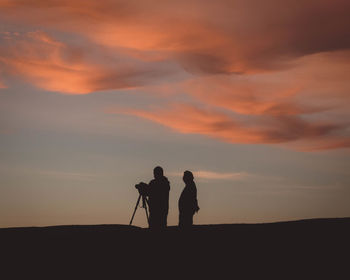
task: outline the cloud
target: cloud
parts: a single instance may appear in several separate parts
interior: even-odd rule
[[[187,92],[202,102],[225,108],[241,114],[262,115],[291,115],[310,114],[325,111],[342,105],[344,101],[349,99],[350,84],[347,80],[346,77],[350,71],[350,51],[333,52],[322,53],[311,55],[295,60],[292,68],[277,72],[252,75],[229,76],[225,75],[216,75],[194,78],[185,82],[182,90]]]
[[[350,71],[350,18],[348,14],[350,2],[346,0],[308,0],[304,1],[254,0],[181,0],[177,1],[133,0],[100,0],[52,1],[34,0],[20,1],[0,0],[0,15],[5,27],[13,28],[15,32],[3,32],[0,50],[0,62],[7,76],[15,76],[46,90],[72,94],[82,94],[101,90],[139,88],[146,94],[157,95],[158,108],[155,104],[152,110],[131,108],[117,111],[147,119],[164,125],[182,133],[196,133],[232,143],[281,144],[299,149],[316,150],[341,148],[348,147],[349,136],[348,109],[350,84],[348,78]],[[186,95],[186,102],[182,104],[175,102],[182,95]],[[22,33],[15,29],[44,31]]]
[[[173,58],[180,62],[186,70],[197,73],[252,73],[282,69],[289,66],[291,59],[315,53],[346,49],[350,47],[350,38],[348,28],[350,21],[348,14],[350,3],[345,0],[310,0],[299,2],[291,1],[267,0],[263,2],[254,0],[235,0],[203,1],[195,0],[165,1],[143,0],[116,1],[106,0],[97,2],[90,0],[64,1],[53,1],[49,3],[39,0],[32,1],[4,1],[0,3],[4,20],[20,22],[40,26],[45,25],[62,31],[79,33],[102,45],[130,49],[140,51],[142,56],[147,57],[154,51],[161,57]]]
[[[191,171],[194,175],[195,179],[219,180],[242,180],[247,178],[248,177],[252,176],[252,175],[245,172],[218,172],[202,170],[198,170],[196,171]],[[168,173],[172,176],[183,176],[183,174],[181,173],[173,172]]]
[[[261,73],[291,68],[294,59],[317,53],[350,49],[349,19],[347,11],[350,7],[349,0],[310,0],[297,2],[290,0],[281,2],[277,0],[267,0],[263,2],[255,0],[214,1],[184,0],[175,1],[133,0],[103,0],[98,2],[90,0],[62,1],[50,1],[50,4],[42,0],[20,1],[4,0],[0,2],[2,20],[8,24],[15,24],[31,25],[36,28],[44,26],[53,30],[75,34],[90,39],[94,44],[113,48],[117,53],[147,61],[162,60],[172,60],[180,63],[185,70],[197,74]]]
[[[323,149],[335,147],[348,147],[349,137],[345,137],[334,135],[335,132],[346,128],[349,124],[342,125],[318,121],[310,122],[298,116],[270,116],[251,120],[251,116],[247,119],[217,110],[211,108],[205,109],[186,104],[177,104],[149,110],[139,110],[131,109],[115,110],[114,113],[128,114],[147,119],[171,128],[178,132],[204,135],[231,143],[268,144],[278,144],[299,141],[306,141],[306,143],[314,141],[321,141]]]
[[[275,73],[270,73],[242,76],[217,75],[192,78],[179,85],[175,85],[171,94],[178,92],[186,92],[195,102],[184,104],[176,104],[170,102],[158,108],[154,106],[147,110],[127,110],[123,112],[159,123],[182,133],[188,133],[201,134],[232,143],[283,144],[295,149],[309,151],[343,148],[349,148],[349,112],[347,108],[350,86],[345,76],[350,72],[350,65],[347,61],[350,52],[346,51],[316,54],[297,60],[293,68]]]
[[[4,43],[0,48],[0,63],[5,66],[7,73],[24,79],[45,90],[54,91],[71,94],[84,94],[100,90],[133,88],[148,83],[149,78],[158,74],[161,76],[163,72],[168,72],[163,66],[156,70],[151,68],[153,66],[139,64],[135,65],[130,62],[119,62],[117,68],[114,64],[114,61],[110,59],[111,65],[95,61],[91,58],[86,56],[86,51],[80,48],[68,45],[62,42],[56,40],[43,32],[38,31],[15,35],[10,33],[2,38]]]
[[[239,180],[243,179],[248,176],[248,174],[243,172],[229,173],[222,173],[218,172],[206,171],[202,170],[204,171],[194,171],[194,176],[197,178],[205,179],[218,180]]]

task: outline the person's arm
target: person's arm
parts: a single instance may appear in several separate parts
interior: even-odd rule
[[[150,196],[153,183],[153,180],[151,180],[147,185],[147,187],[145,187],[145,195],[149,197]]]
[[[197,189],[195,183],[194,186],[194,211],[197,212],[200,210],[199,205],[198,207],[197,193]]]

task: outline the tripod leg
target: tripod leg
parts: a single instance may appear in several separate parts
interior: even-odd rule
[[[143,197],[143,202],[146,214],[148,225],[148,226],[150,225],[149,222],[148,206],[148,201],[146,197]]]
[[[140,194],[137,201],[133,214],[131,219],[129,225],[131,225],[133,220],[138,206],[140,201],[141,195],[142,194]]]

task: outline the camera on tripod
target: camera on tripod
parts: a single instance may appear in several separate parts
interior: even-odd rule
[[[142,196],[147,195],[147,192],[148,184],[147,184],[143,182],[139,182],[141,183],[135,185],[135,187],[139,192],[140,196],[141,194]]]
[[[149,219],[149,214],[148,212],[149,204],[147,196],[148,190],[148,184],[144,183],[145,182],[140,182],[140,183],[135,185],[135,187],[138,191],[139,192],[139,196],[133,213],[129,224],[130,225],[132,224],[136,211],[141,201],[142,203],[140,207],[145,209],[146,216],[148,224],[148,226],[150,222]]]

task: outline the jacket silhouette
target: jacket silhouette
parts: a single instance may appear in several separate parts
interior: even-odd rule
[[[163,174],[163,169],[158,165],[154,170],[154,179],[150,181],[148,185],[147,192],[149,207],[150,214],[149,219],[149,227],[152,229],[159,229],[167,227],[167,219],[169,204],[169,198],[170,184],[167,178]]]
[[[198,203],[197,198],[197,190],[193,175],[191,171],[185,171],[183,176],[183,180],[185,183],[185,187],[182,192],[180,196],[178,204],[179,208],[179,227],[184,228],[188,228],[192,226],[193,222],[193,215],[199,211]]]

